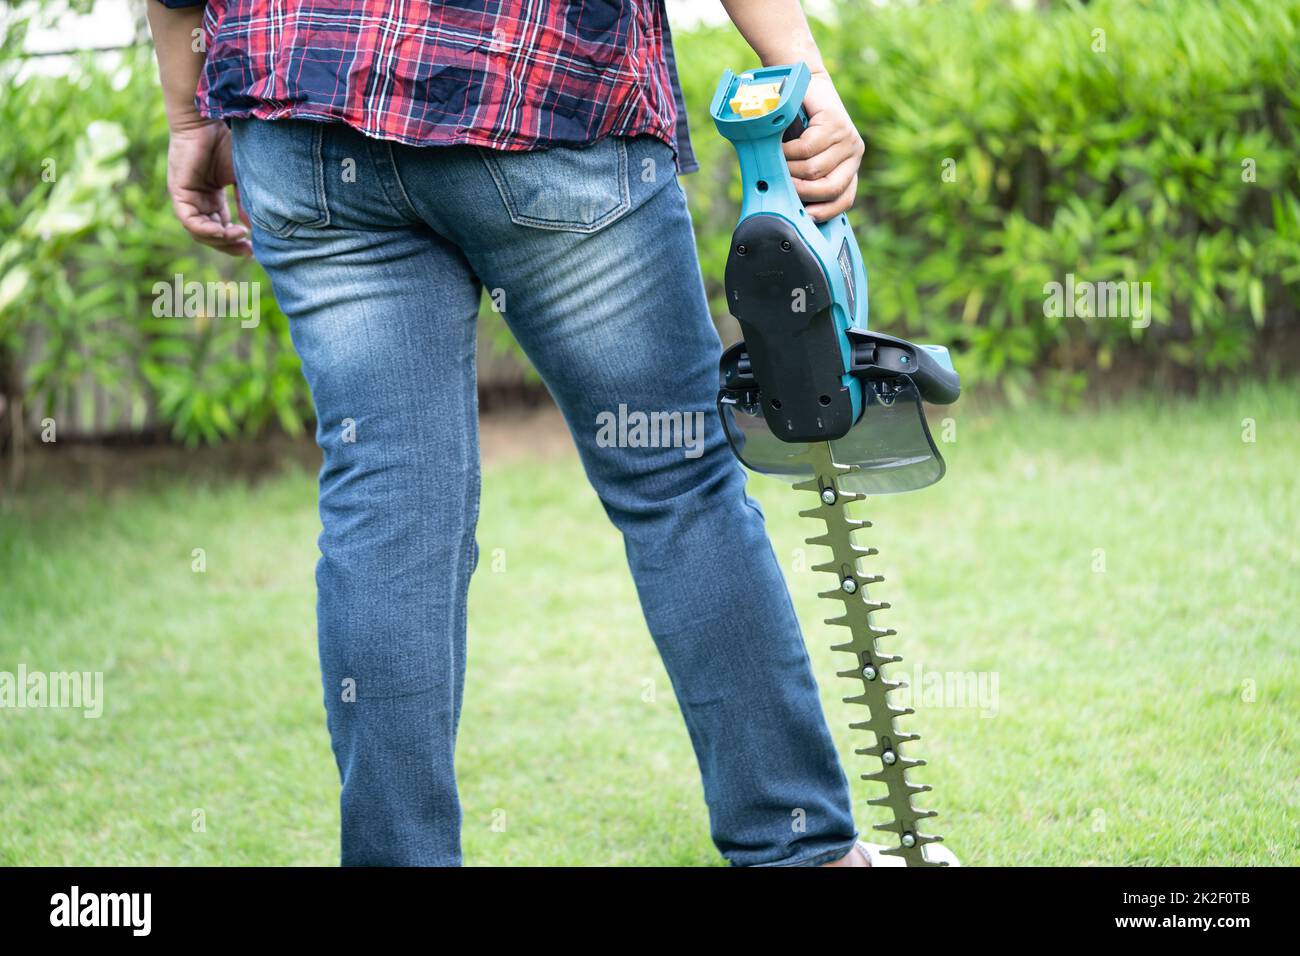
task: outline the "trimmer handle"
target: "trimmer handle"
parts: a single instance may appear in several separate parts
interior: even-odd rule
[[[961,388],[959,374],[953,369],[946,347],[929,345],[919,345],[887,334],[861,329],[849,329],[847,333],[853,348],[853,359],[850,371],[856,377],[870,381],[886,380],[906,375],[912,380],[924,401],[938,405],[952,404],[959,397]]]
[[[797,219],[802,209],[781,146],[783,142],[798,138],[807,127],[808,118],[801,105],[812,76],[806,64],[799,62],[791,65],[765,67],[738,74],[726,69],[716,90],[711,106],[715,126],[737,149],[744,189],[741,218],[761,212],[773,212]]]
[[[781,137],[783,143],[798,139],[807,128],[808,118],[805,110],[801,106],[794,118]]]

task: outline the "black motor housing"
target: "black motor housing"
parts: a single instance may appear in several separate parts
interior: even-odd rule
[[[828,441],[843,437],[854,424],[851,392],[843,385],[844,360],[833,319],[831,290],[819,260],[792,224],[778,215],[763,213],[747,217],[734,232],[724,276],[729,309],[740,323],[754,379],[761,384],[762,414],[773,434],[788,442]]]

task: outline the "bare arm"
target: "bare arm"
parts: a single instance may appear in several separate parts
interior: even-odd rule
[[[721,0],[729,17],[764,65],[787,64],[801,60],[806,62],[813,74],[804,103],[810,125],[799,139],[784,143],[784,150],[797,191],[814,220],[825,221],[849,208],[853,202],[864,144],[832,83],[798,0]]]
[[[201,26],[203,6],[172,9],[155,2],[148,3],[148,19],[153,36],[170,135],[168,155],[168,188],[176,215],[186,230],[197,240],[234,256],[251,254],[247,228],[231,219],[225,188],[235,183],[229,130],[223,122],[202,117],[193,102],[206,55],[195,50],[195,31]]]
[[[193,51],[195,31],[201,28],[204,6],[170,9],[157,2],[150,2],[147,8],[148,20],[154,43],[169,126],[172,130],[189,128],[209,122],[200,116],[194,104],[194,98],[205,59],[204,53]]]

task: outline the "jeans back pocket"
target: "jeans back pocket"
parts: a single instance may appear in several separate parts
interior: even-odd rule
[[[582,233],[594,232],[615,221],[631,208],[628,175],[627,143],[623,137],[608,136],[587,147],[558,147],[528,151],[503,151],[480,148],[479,152],[492,176],[511,220],[518,225]]]
[[[322,146],[327,124],[302,120],[279,120],[237,119],[232,121],[234,163],[241,202],[251,221],[262,230],[285,239],[300,228],[329,226],[330,219],[325,192]]]

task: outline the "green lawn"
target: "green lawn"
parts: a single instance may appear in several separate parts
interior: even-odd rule
[[[887,613],[905,669],[975,674],[998,693],[983,709],[924,700],[906,726],[923,736],[910,752],[931,762],[912,776],[936,787],[926,801],[941,814],[933,826],[969,864],[1298,864],[1300,841],[1300,398],[1292,384],[1192,402],[1153,398],[1073,412],[958,409],[946,481],[922,493],[867,503]],[[317,527],[313,475],[298,469],[258,483],[158,479],[94,496],[47,484],[0,505],[0,670],[103,670],[107,702],[100,720],[54,709],[0,711],[0,864],[333,864],[336,855],[336,778],[325,730],[315,661],[312,570]],[[472,590],[469,676],[459,750],[468,864],[716,864],[691,752],[668,684],[639,615],[620,544],[572,457],[492,465],[485,474],[480,569]],[[804,497],[755,479],[807,633],[833,727],[851,773],[863,772],[828,644],[840,631],[820,625],[822,576],[802,570],[801,538],[816,525],[795,516]],[[871,822],[867,784],[856,784],[861,823]],[[192,573],[192,549],[205,548],[207,573]],[[1242,419],[1255,419],[1256,442],[1242,442]]]

